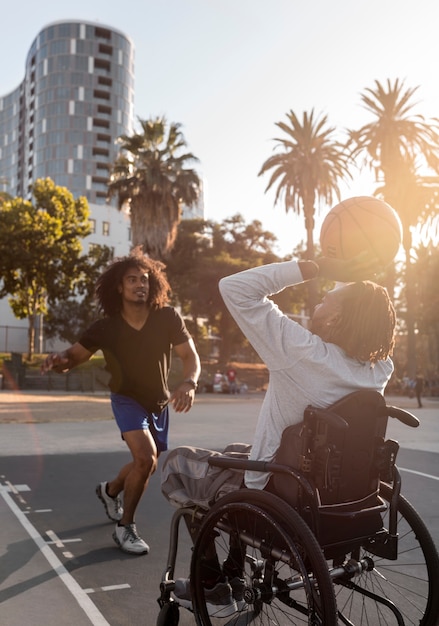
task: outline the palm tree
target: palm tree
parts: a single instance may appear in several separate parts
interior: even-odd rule
[[[276,184],[275,204],[283,195],[286,213],[290,210],[300,215],[303,211],[307,236],[307,254],[310,259],[314,258],[314,244],[313,235],[316,199],[331,205],[335,194],[339,198],[339,181],[349,176],[349,159],[344,145],[332,139],[334,128],[327,126],[327,116],[314,119],[314,109],[309,114],[304,111],[302,124],[292,110],[287,115],[289,123],[279,122],[275,124],[285,133],[286,137],[274,139],[281,151],[265,161],[258,175],[262,175],[273,169],[266,191]]]
[[[412,238],[411,227],[416,224],[423,211],[430,203],[438,186],[431,184],[431,178],[419,176],[419,169],[423,167],[439,173],[439,127],[437,119],[426,121],[423,116],[413,114],[413,97],[418,88],[404,88],[404,81],[396,79],[393,83],[388,79],[385,86],[375,80],[375,89],[367,88],[361,96],[364,107],[376,118],[358,130],[350,132],[353,158],[361,154],[365,155],[365,163],[375,171],[376,179],[382,186],[376,191],[398,211],[403,227],[403,244],[406,260],[406,295],[407,315],[406,319],[408,343],[407,352],[409,374],[413,376],[416,371],[415,325],[414,316],[414,291],[410,253],[412,246]]]
[[[314,117],[314,109],[310,113],[304,112],[302,123],[297,117],[292,110],[287,114],[288,122],[279,122],[275,125],[285,133],[285,137],[275,139],[280,152],[267,159],[260,170],[259,176],[273,170],[265,191],[276,185],[275,205],[282,196],[286,212],[290,210],[299,215],[303,212],[307,238],[306,253],[307,259],[313,259],[315,255],[313,234],[315,224],[316,200],[332,205],[334,196],[340,199],[339,181],[350,177],[349,167],[350,158],[343,143],[333,139],[334,128],[327,126],[327,116]],[[315,303],[316,292],[311,290],[309,300],[309,307],[312,308]]]
[[[108,197],[117,196],[119,209],[128,209],[131,217],[132,241],[133,246],[142,245],[145,253],[154,258],[166,259],[174,244],[183,204],[192,208],[197,201],[200,189],[200,180],[195,170],[188,167],[189,163],[199,161],[194,155],[186,151],[187,144],[180,129],[180,124],[172,123],[168,125],[164,116],[146,120],[139,119],[141,131],[130,136],[124,135],[119,138],[120,146],[120,153],[112,168],[108,188]]]

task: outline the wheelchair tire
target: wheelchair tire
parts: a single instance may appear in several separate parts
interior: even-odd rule
[[[328,572],[327,564],[320,547],[313,533],[297,512],[275,495],[257,490],[244,489],[232,493],[220,499],[211,509],[203,521],[195,544],[191,561],[191,587],[194,615],[198,626],[257,624],[261,626],[290,626],[294,624],[310,624],[316,626],[337,626],[337,616],[333,585]],[[216,614],[214,606],[208,604],[209,597],[203,584],[203,572],[214,542],[219,561],[223,565],[229,554],[229,539],[235,533],[240,536],[241,545],[245,545],[245,559],[239,566],[242,575],[229,580],[233,593],[234,604],[226,616],[225,609]]]
[[[178,626],[179,622],[179,608],[176,602],[169,602],[164,604],[159,613],[157,621],[155,626]]]
[[[358,585],[394,604],[402,617],[403,622],[398,622],[395,614],[380,602],[364,595],[360,591],[335,584],[337,606],[341,620],[346,619],[351,621],[341,621],[358,626],[374,624],[378,625],[395,626],[399,623],[422,626],[437,626],[439,622],[439,559],[436,547],[428,530],[418,513],[403,496],[399,496],[397,529],[398,537],[398,556],[396,560],[381,558],[364,549],[361,551],[360,558],[369,557],[375,562],[373,570],[362,574],[360,578],[355,580]],[[391,496],[391,488],[382,482],[379,495],[388,503]],[[384,527],[387,527],[388,511],[383,514]]]

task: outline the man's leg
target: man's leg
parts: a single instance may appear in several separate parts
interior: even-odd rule
[[[123,433],[123,437],[129,448],[134,460],[122,467],[117,477],[108,483],[108,494],[113,497],[122,491],[124,492],[124,513],[120,522],[121,526],[133,523],[136,509],[142,495],[147,486],[150,476],[155,472],[157,465],[158,454],[156,445],[149,431],[150,430],[136,430]]]
[[[113,538],[119,547],[126,552],[133,554],[148,554],[149,546],[137,533],[135,522],[135,513],[141,497],[148,484],[150,476],[156,471],[158,454],[155,442],[148,429],[123,432],[124,439],[128,446],[133,457],[133,461],[122,467],[117,477],[109,483],[109,494],[114,493],[122,487],[124,494],[124,505],[122,519],[117,523],[113,534]]]

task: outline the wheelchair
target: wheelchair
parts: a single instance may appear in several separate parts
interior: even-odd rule
[[[284,431],[278,454],[273,462],[252,461],[218,456],[210,460],[212,465],[272,473],[270,490],[240,489],[221,497],[207,510],[191,507],[176,510],[172,518],[167,566],[161,580],[157,626],[175,626],[179,620],[179,605],[171,596],[178,545],[178,527],[182,518],[191,519],[198,529],[191,556],[190,579],[193,615],[197,626],[240,625],[281,626],[308,624],[317,626],[354,625],[434,626],[439,624],[439,559],[436,547],[424,522],[413,507],[401,494],[401,478],[396,463],[398,443],[385,437],[388,418],[396,418],[411,428],[419,425],[418,419],[409,412],[386,404],[384,397],[376,391],[362,390],[350,394],[326,409],[307,406],[299,441],[301,451],[299,469],[288,463],[290,447],[297,444],[297,428],[289,427]],[[227,570],[236,608],[226,618],[208,610],[202,576],[202,567],[214,542],[219,561]]]

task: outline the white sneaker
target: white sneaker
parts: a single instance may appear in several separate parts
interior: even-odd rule
[[[119,495],[113,498],[108,495],[106,490],[107,482],[101,482],[96,488],[96,494],[103,504],[105,509],[106,513],[110,520],[115,521],[120,521],[123,515],[123,509],[120,496]]]
[[[117,545],[125,552],[133,554],[147,554],[149,551],[149,547],[147,543],[138,536],[136,525],[133,523],[125,526],[116,525],[115,529],[113,533],[113,538]]]

